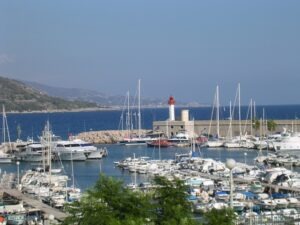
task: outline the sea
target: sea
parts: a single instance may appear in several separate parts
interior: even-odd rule
[[[37,141],[47,121],[50,122],[52,131],[63,139],[67,139],[69,135],[74,135],[86,131],[111,130],[116,130],[124,128],[124,110],[104,110],[100,111],[80,112],[16,113],[6,113],[7,120],[11,142],[19,139],[25,140],[29,137]],[[134,174],[122,170],[115,166],[114,162],[119,161],[127,157],[137,157],[146,156],[152,159],[174,159],[176,154],[188,153],[190,148],[170,148],[162,149],[148,148],[145,146],[126,146],[115,144],[113,145],[99,145],[99,147],[106,147],[108,150],[108,156],[100,160],[90,160],[82,162],[73,162],[74,170],[75,185],[83,190],[85,190],[93,186],[101,173],[114,177],[121,180],[126,184],[134,181]],[[198,148],[197,151],[203,157],[214,158],[225,162],[227,158],[233,158],[237,161],[252,164],[254,159],[259,153],[255,150],[243,150],[239,149],[235,150]],[[300,116],[300,105],[276,105],[271,106],[256,106],[256,118],[277,119],[294,119],[296,122]],[[152,129],[152,125],[153,121],[160,121],[168,119],[168,108],[146,108],[141,110],[142,129]],[[210,120],[213,116],[211,107],[183,108],[177,107],[174,113],[179,116],[182,109],[189,109],[190,119],[201,120]],[[71,162],[54,162],[53,168],[63,168],[64,173],[71,177]],[[0,164],[0,172],[3,173],[17,172],[17,164],[14,162],[10,164]],[[19,169],[21,175],[25,171],[35,167],[36,165],[29,162],[20,162]],[[220,119],[228,119],[230,115],[229,108],[225,106],[220,108]],[[137,174],[137,182],[142,182],[149,181],[149,176]],[[244,106],[241,110],[242,119],[246,119],[248,107]],[[138,112],[132,112],[132,122],[137,121],[136,116]],[[133,123],[136,129],[136,123]],[[3,128],[0,133],[3,133]]]

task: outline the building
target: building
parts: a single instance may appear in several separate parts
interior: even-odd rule
[[[170,96],[168,103],[169,105],[169,118],[164,121],[153,121],[153,130],[160,131],[164,133],[169,137],[173,136],[181,132],[187,132],[190,136],[194,135],[198,136],[206,134],[211,135],[217,135],[217,122],[213,120],[203,120],[193,121],[189,120],[189,110],[185,109],[181,110],[181,116],[180,120],[175,120],[175,100],[173,96]],[[246,134],[244,133],[251,134],[257,136],[262,135],[266,135],[270,133],[267,128],[267,122],[260,121],[260,124],[262,124],[259,129],[255,129],[251,121],[249,120],[242,120],[240,123],[239,120],[219,120],[219,126],[220,136],[225,137],[229,137],[230,131],[232,129],[232,136],[237,136],[241,134],[239,133]],[[300,121],[290,120],[273,120],[276,124],[276,130],[272,132],[282,132],[284,128],[291,131],[300,131]]]

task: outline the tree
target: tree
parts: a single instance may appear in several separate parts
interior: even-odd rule
[[[158,186],[155,191],[154,199],[156,211],[156,215],[155,224],[160,225],[190,225],[197,224],[193,217],[191,210],[191,204],[187,200],[187,187],[182,180],[177,179],[170,181],[163,177],[158,176],[154,178],[154,183]]]
[[[150,194],[144,194],[140,192],[131,190],[125,187],[122,182],[113,178],[100,175],[95,185],[84,194],[80,201],[66,205],[66,209],[68,216],[63,223],[65,225],[142,225],[195,225],[200,224],[195,220],[191,210],[191,205],[187,200],[187,187],[182,180],[177,179],[170,181],[163,177],[155,177],[154,182],[158,187]],[[212,210],[204,214],[204,225],[232,225],[235,219],[235,215],[232,209],[227,208],[220,210]]]
[[[257,119],[253,119],[252,122],[252,127],[256,130],[258,130],[260,127],[260,121]]]
[[[150,224],[153,212],[148,196],[138,192],[134,192],[123,186],[123,182],[101,175],[93,188],[89,189],[79,202],[75,202],[66,206],[66,210],[70,215],[65,219],[64,224],[93,225],[93,224],[102,225],[138,225],[143,224],[145,225]]]
[[[206,225],[234,225],[235,219],[236,219],[236,215],[234,213],[233,209],[229,208],[215,209],[214,208],[204,214],[204,218],[205,222]]]
[[[276,126],[277,126],[276,122],[273,120],[269,120],[268,119],[267,124],[268,131],[272,131],[271,132],[276,130]]]

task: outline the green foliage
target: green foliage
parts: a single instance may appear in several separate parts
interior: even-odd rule
[[[257,119],[253,119],[252,122],[252,127],[256,130],[258,130],[260,127],[260,121]]]
[[[273,120],[269,120],[268,119],[267,124],[268,131],[272,131],[271,132],[276,130],[277,125],[275,121]]]
[[[79,201],[66,206],[66,210],[69,214],[63,224],[68,225],[74,224],[83,225],[164,225],[196,225],[197,223],[193,218],[190,205],[186,199],[186,187],[182,181],[178,180],[171,182],[164,178],[160,177],[155,178],[155,183],[160,186],[150,196],[139,192],[135,192],[123,186],[123,182],[101,175],[99,179],[96,183],[94,187],[87,191],[84,197]]]
[[[151,223],[147,220],[152,217],[152,212],[153,212],[148,196],[138,193],[133,192],[123,186],[123,182],[101,175],[99,179],[93,188],[87,191],[86,195],[78,202],[71,204],[66,207],[66,211],[71,215],[65,219],[64,224],[70,224],[91,225],[95,224],[100,225],[139,225],[143,224],[146,225]]]
[[[176,179],[174,181],[170,181],[163,177],[155,177],[154,182],[158,187],[155,192],[155,198],[157,214],[156,215],[155,224],[160,225],[189,225],[196,224],[196,221],[192,217],[191,208],[191,204],[187,200],[187,187],[182,180]]]
[[[236,216],[231,208],[224,208],[220,209],[213,209],[209,211],[204,214],[205,225],[234,225],[234,222],[236,218]]]

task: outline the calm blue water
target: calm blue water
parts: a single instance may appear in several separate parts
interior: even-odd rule
[[[76,134],[87,130],[115,130],[120,128],[120,123],[121,111],[98,111],[96,112],[76,112],[54,113],[15,114],[8,114],[7,118],[10,131],[11,140],[16,140],[17,136],[17,126],[19,125],[22,131],[21,135],[21,139],[25,139],[30,136],[36,139],[41,133],[45,124],[46,120],[50,121],[54,133],[66,139],[69,133]],[[99,175],[100,171],[108,175],[124,180],[126,183],[133,182],[133,174],[114,167],[114,161],[118,161],[130,156],[136,155],[136,157],[143,156],[148,156],[154,159],[159,159],[158,149],[143,147],[128,147],[117,145],[107,145],[109,156],[99,161],[74,162],[74,168],[75,182],[80,188],[85,189],[94,184]],[[234,150],[227,151],[223,149],[213,150],[201,149],[200,151],[203,157],[210,157],[224,161],[228,158],[234,158],[238,161],[251,163],[253,158],[257,156],[257,151],[247,151],[247,156],[245,159],[244,151]],[[266,118],[273,119],[297,119],[298,115],[300,116],[300,105],[293,105],[289,106],[264,106]],[[146,129],[151,129],[153,120],[165,120],[168,116],[168,108],[161,108],[159,109],[146,109],[142,110],[142,127]],[[211,107],[206,107],[202,108],[190,108],[190,117],[196,120],[205,119],[210,119],[211,115]],[[174,158],[175,153],[186,153],[190,149],[178,148],[161,149],[161,159],[170,159]],[[16,163],[1,165],[1,171],[16,172],[17,168]],[[19,171],[23,171],[35,167],[29,163],[21,162]],[[229,117],[229,108],[225,107],[221,109],[221,114],[220,118],[224,119]],[[71,175],[71,166],[70,162],[64,162],[63,166],[67,174]],[[144,181],[148,179],[146,175],[137,175],[138,181]],[[263,106],[257,107],[257,118],[261,117]],[[247,107],[242,107],[243,118],[245,118]],[[180,109],[176,109],[176,115],[180,115]],[[54,165],[54,167],[59,167],[62,165]]]
[[[121,115],[121,111],[117,110],[113,111],[77,112],[49,113],[9,114],[7,116],[11,139],[14,140],[17,138],[17,126],[21,126],[21,139],[27,139],[28,136],[36,139],[41,133],[45,124],[46,120],[49,120],[54,133],[64,138],[68,137],[68,134],[76,134],[84,131],[95,130],[116,130],[121,128],[120,121]],[[262,117],[263,107],[265,110],[265,118],[270,119],[295,119],[300,118],[300,105],[288,105],[284,106],[257,106],[256,109],[257,113],[256,114],[257,118]],[[141,109],[142,119],[142,128],[148,129],[152,129],[152,122],[156,120],[166,120],[168,117],[168,108],[159,108],[155,109]],[[209,120],[211,117],[211,107],[202,107],[200,108],[190,108],[190,119],[194,118],[196,120],[203,120],[201,119]],[[220,119],[225,119],[229,117],[229,107],[221,107],[220,112]],[[241,107],[242,119],[246,118],[248,107]],[[180,112],[183,108],[176,108],[176,117],[180,117]],[[237,110],[236,108],[235,117],[237,120]],[[132,121],[137,121],[134,117]]]
[[[108,157],[98,160],[93,160],[81,162],[74,162],[74,173],[76,186],[82,188],[83,190],[93,185],[99,176],[100,171],[107,175],[123,180],[126,183],[134,182],[134,174],[122,170],[114,166],[114,162],[121,160],[127,157],[131,157],[135,154],[136,157],[145,156],[151,157],[153,159],[159,159],[159,154],[161,159],[173,159],[176,154],[187,153],[191,150],[188,148],[174,148],[161,149],[160,154],[158,149],[152,148],[147,148],[146,146],[132,147],[134,146],[129,147],[118,145],[105,145],[109,151]],[[258,155],[257,151],[251,150],[247,150],[247,155],[246,159],[243,150],[232,150],[228,151],[224,149],[213,149],[208,150],[204,148],[198,150],[202,157],[214,158],[225,162],[227,158],[234,158],[240,162],[245,162],[252,164],[253,159]],[[71,177],[71,162],[65,162],[61,163],[54,163],[53,168],[61,168],[62,164],[66,174],[67,174]],[[4,171],[9,172],[17,172],[17,165],[13,163],[11,164],[0,164],[2,172]],[[28,162],[20,162],[20,172],[36,167],[36,165]],[[149,181],[147,175],[141,175],[137,174],[137,182]]]

